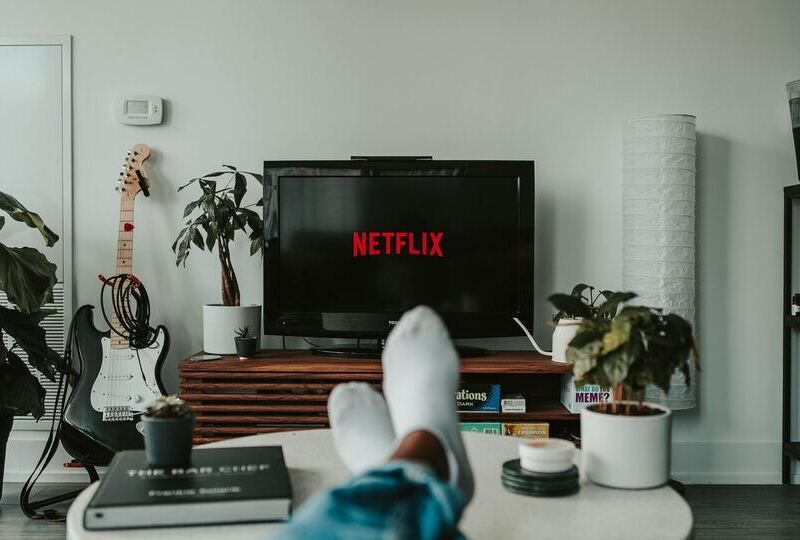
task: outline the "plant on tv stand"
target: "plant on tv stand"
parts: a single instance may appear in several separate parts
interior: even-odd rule
[[[580,282],[572,289],[571,293],[557,293],[550,296],[548,300],[558,311],[553,317],[553,322],[557,323],[562,319],[611,319],[617,314],[620,305],[636,296],[633,292],[618,292],[607,290],[597,291],[595,287]],[[598,303],[601,298],[602,302]]]
[[[193,245],[202,250],[212,251],[216,245],[221,267],[222,302],[227,306],[238,306],[240,302],[240,291],[231,258],[230,245],[236,238],[237,231],[249,238],[251,256],[262,249],[263,237],[263,223],[260,211],[255,211],[252,207],[263,207],[263,197],[255,203],[242,206],[242,202],[247,190],[248,177],[263,185],[263,176],[252,172],[241,171],[230,165],[223,165],[227,170],[214,172],[195,178],[178,188],[178,192],[196,183],[201,191],[200,196],[185,206],[183,217],[186,221],[171,248],[176,254],[176,265],[185,264]]]

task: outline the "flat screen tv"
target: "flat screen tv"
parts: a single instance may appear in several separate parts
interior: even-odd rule
[[[264,256],[264,317],[266,334],[311,337],[385,338],[404,311],[422,303],[432,307],[442,316],[453,338],[475,338],[520,335],[514,316],[531,328],[533,313],[534,163],[530,161],[443,161],[427,159],[365,158],[346,161],[267,161],[264,165],[264,210],[266,237]]]

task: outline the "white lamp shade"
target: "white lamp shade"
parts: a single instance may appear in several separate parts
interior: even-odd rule
[[[673,312],[695,323],[695,152],[696,144],[695,117],[688,115],[664,115],[630,120],[624,126],[623,188],[623,289],[638,293],[637,304],[663,308],[667,312]],[[675,374],[671,382],[671,389],[668,395],[656,388],[648,388],[646,399],[662,403],[672,409],[693,408],[696,404],[695,384],[688,387],[684,383],[682,375]]]

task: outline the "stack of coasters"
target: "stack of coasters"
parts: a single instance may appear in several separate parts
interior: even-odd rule
[[[529,496],[542,496],[549,497],[570,495],[576,493],[579,489],[579,477],[578,468],[573,465],[568,470],[550,473],[535,472],[522,468],[519,459],[504,462],[501,477],[503,486],[508,490],[517,494]]]

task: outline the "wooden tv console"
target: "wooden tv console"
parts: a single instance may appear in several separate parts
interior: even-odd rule
[[[314,355],[306,350],[262,350],[251,360],[240,360],[233,355],[212,361],[193,361],[189,359],[179,362],[180,396],[191,404],[196,414],[195,444],[217,441],[252,434],[328,427],[326,404],[329,392],[337,384],[344,381],[364,381],[380,389],[382,374],[381,360],[333,358]],[[549,357],[527,352],[496,351],[482,357],[463,359],[461,370],[464,382],[500,383],[503,394],[520,393],[526,397],[527,413],[460,413],[461,421],[468,422],[549,422],[551,436],[569,437],[578,433],[578,414],[571,414],[560,402],[560,381],[562,375],[571,371],[571,365],[552,362]]]

